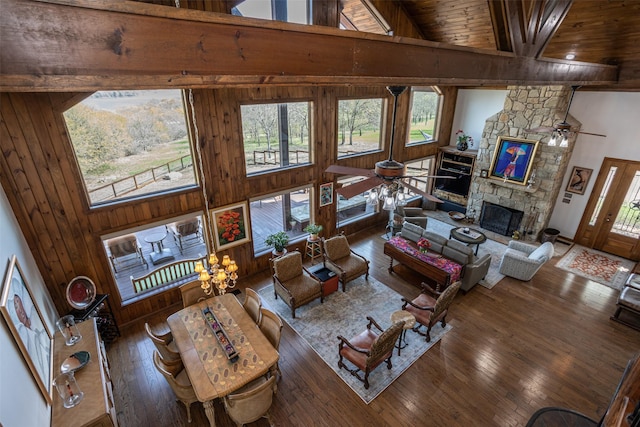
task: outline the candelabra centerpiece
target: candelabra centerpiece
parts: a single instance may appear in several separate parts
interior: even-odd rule
[[[199,275],[198,279],[201,283],[201,288],[206,295],[211,295],[215,293],[214,289],[218,289],[219,296],[226,293],[227,288],[234,288],[238,277],[237,273],[238,267],[236,261],[230,259],[229,255],[224,255],[220,264],[218,259],[215,253],[210,253],[208,260],[206,269],[201,260],[197,262],[194,269]]]

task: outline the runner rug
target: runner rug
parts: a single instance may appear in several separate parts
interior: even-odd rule
[[[491,263],[486,277],[478,283],[480,285],[486,288],[491,289],[501,280],[506,277],[499,272],[499,268],[502,257],[508,246],[488,238],[486,242],[482,243],[478,250],[478,257],[481,257],[487,253],[491,254]],[[434,232],[448,238],[450,234],[450,230],[455,227],[451,225],[433,218],[428,218],[426,230]],[[388,235],[380,236],[387,241]]]
[[[408,346],[402,349],[400,357],[395,349],[392,359],[393,368],[389,371],[384,363],[369,374],[370,389],[365,389],[363,382],[359,381],[346,370],[338,368],[338,334],[349,339],[365,330],[368,322],[366,317],[370,316],[384,329],[391,327],[390,317],[393,312],[401,309],[402,302],[399,294],[370,276],[367,282],[361,277],[347,283],[346,292],[339,290],[325,297],[322,305],[319,299],[296,309],[296,319],[292,318],[290,308],[279,298],[275,300],[272,285],[260,290],[259,294],[264,304],[278,313],[313,349],[346,384],[368,404],[383,391],[424,353],[441,339],[452,328],[449,324],[443,329],[439,323],[431,331],[431,342],[427,343],[425,337],[409,330],[407,334]],[[349,361],[344,361],[348,366],[352,366]]]
[[[569,250],[556,264],[556,267],[615,289],[622,289],[636,262],[630,260],[605,253],[578,245],[574,245]]]

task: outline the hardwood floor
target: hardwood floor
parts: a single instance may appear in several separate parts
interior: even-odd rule
[[[555,257],[529,283],[506,278],[490,290],[478,285],[465,295],[458,294],[450,310],[449,321],[453,329],[367,406],[285,322],[280,349],[280,368],[283,375],[272,408],[272,421],[279,426],[522,426],[536,410],[545,406],[559,406],[574,409],[596,420],[602,417],[627,363],[640,349],[640,332],[609,320],[615,309],[617,291],[555,268]],[[184,406],[177,402],[165,380],[154,369],[151,358],[154,347],[144,333],[144,320],[123,328],[121,337],[108,348],[118,420],[122,427],[188,425]],[[392,276],[387,271],[388,259],[382,252],[381,230],[370,230],[350,238],[352,248],[371,260],[371,275],[406,297],[414,297],[418,292],[419,276],[399,266]],[[239,280],[243,285],[257,289],[272,284],[267,272]],[[201,403],[192,404],[193,426],[208,426]],[[181,308],[179,303],[149,317],[149,323],[159,326],[170,313]],[[215,403],[217,426],[234,426],[220,403]],[[268,421],[262,419],[249,426],[268,426]],[[417,334],[409,332],[409,340],[421,339]]]

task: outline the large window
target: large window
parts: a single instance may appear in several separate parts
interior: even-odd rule
[[[411,94],[410,126],[406,145],[433,142],[436,134],[440,108],[441,95],[433,88],[415,88],[411,87]]]
[[[339,100],[338,105],[338,138],[337,142],[338,152],[338,158],[370,152],[376,151],[382,148],[382,131],[384,99],[380,98],[374,99],[359,99]]]
[[[97,92],[64,113],[67,128],[88,195],[92,205],[189,186],[196,185],[192,156],[187,129],[181,90],[152,90],[148,91],[105,91]]]
[[[149,224],[102,237],[105,252],[108,259],[110,268],[121,298],[124,304],[130,303],[176,286],[166,275],[162,276],[167,280],[152,280],[153,286],[145,290],[136,290],[132,285],[132,278],[141,278],[166,265],[184,260],[194,260],[207,255],[207,249],[204,236],[206,232],[203,219],[201,214],[189,214],[163,222]]]
[[[345,225],[373,215],[377,212],[377,205],[371,205],[367,203],[367,197],[370,191],[367,191],[354,196],[348,199],[340,195],[337,195],[336,212],[336,222],[338,228]],[[363,180],[363,177],[343,177],[338,180],[338,186],[341,187],[350,185]]]
[[[251,200],[250,206],[251,226],[254,250],[256,256],[266,253],[271,249],[265,243],[265,239],[270,235],[279,231],[285,231],[290,238],[290,242],[308,234],[303,231],[304,227],[315,219],[310,215],[313,211],[310,202],[311,186],[272,194]]]
[[[304,24],[310,23],[311,9],[311,4],[310,0],[243,0],[232,9],[232,14],[240,16],[281,21]]]
[[[309,164],[311,160],[310,153],[310,114],[311,104],[307,102],[297,102],[293,103],[241,105],[241,111],[244,152],[247,175],[278,169],[285,167]]]

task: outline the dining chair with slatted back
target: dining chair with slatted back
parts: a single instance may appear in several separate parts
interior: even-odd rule
[[[245,298],[243,303],[243,307],[257,325],[260,321],[262,303],[261,299],[257,293],[257,292],[250,288],[245,288]]]
[[[267,379],[263,376],[253,382],[233,393],[223,397],[223,401],[225,409],[230,418],[239,426],[253,422],[263,417],[267,418],[269,425],[273,425],[270,418],[270,409],[273,401],[273,397],[275,389],[275,379],[274,375]]]
[[[158,351],[154,351],[153,358],[154,366],[165,378],[179,401],[180,401],[186,406],[188,421],[190,423],[192,419],[190,410],[191,404],[198,401],[194,390],[181,361],[176,361],[172,362],[164,360]]]
[[[181,360],[181,357],[173,339],[171,331],[161,334],[157,334],[152,331],[150,325],[145,322],[145,330],[148,336],[154,344],[164,361],[170,362],[178,360]]]

